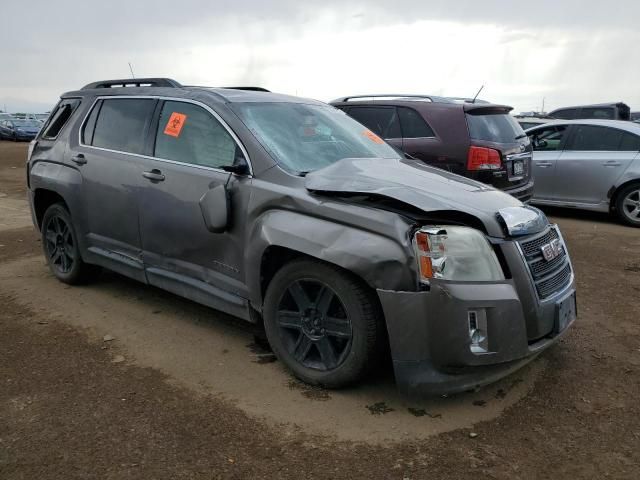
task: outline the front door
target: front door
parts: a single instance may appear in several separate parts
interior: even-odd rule
[[[143,257],[149,283],[242,317],[248,295],[244,277],[243,262],[245,218],[250,192],[251,176],[235,176],[222,169],[240,161],[246,161],[238,144],[230,132],[208,108],[186,101],[164,101],[159,109],[152,158],[143,158],[136,173]],[[230,221],[228,230],[219,234],[209,231],[204,221],[202,199],[208,191],[226,184],[230,195]]]
[[[554,196],[559,200],[572,203],[591,204],[599,204],[603,202],[608,202],[607,193],[638,154],[637,137],[630,133],[614,128],[595,125],[575,125],[562,155],[557,164]]]
[[[534,199],[546,200],[550,200],[554,199],[554,189],[557,163],[562,153],[567,131],[567,125],[542,127],[529,134],[533,148],[533,175],[535,184],[534,191]]]

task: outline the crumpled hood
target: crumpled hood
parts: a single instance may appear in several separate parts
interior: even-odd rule
[[[503,238],[504,234],[497,216],[499,210],[508,207],[522,207],[523,203],[508,194],[476,181],[425,165],[422,161],[395,159],[346,158],[322,169],[308,173],[305,179],[305,186],[308,190],[316,192],[336,192],[373,194],[395,199],[411,205],[427,212],[456,210],[470,214],[482,221],[490,235]]]

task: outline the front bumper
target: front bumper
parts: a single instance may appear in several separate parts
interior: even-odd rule
[[[386,319],[396,380],[399,389],[408,395],[431,395],[448,394],[470,390],[495,381],[520,368],[558,340],[571,324],[559,327],[558,304],[575,294],[575,283],[573,279],[565,288],[543,301],[538,300],[529,285],[518,285],[513,279],[497,283],[475,283],[433,282],[429,292],[401,292],[377,290]],[[486,320],[488,347],[486,353],[474,353],[471,347],[469,312],[475,312]]]

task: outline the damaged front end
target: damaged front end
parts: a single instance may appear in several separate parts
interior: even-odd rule
[[[495,381],[521,367],[559,339],[576,317],[575,283],[569,255],[558,228],[550,224],[542,212],[483,185],[400,160],[390,166],[365,160],[349,159],[331,167],[310,174],[306,180],[307,188],[317,193],[352,196],[352,200],[378,208],[393,210],[413,220],[414,227],[408,232],[413,250],[407,253],[413,260],[416,281],[414,291],[401,291],[376,288],[386,321],[398,389],[410,395],[448,394],[472,389]]]

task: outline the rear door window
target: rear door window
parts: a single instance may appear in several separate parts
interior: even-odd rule
[[[349,111],[349,115],[383,138],[391,139],[392,138],[401,138],[401,131],[397,111],[395,107],[352,107]]]
[[[559,110],[550,114],[553,118],[570,120],[571,119],[576,119],[580,117],[579,109],[572,108],[565,109]]]
[[[501,143],[512,143],[516,142],[516,137],[524,136],[524,132],[515,118],[508,114],[483,114],[479,113],[475,114],[469,113],[466,116],[470,137],[473,139]]]
[[[585,108],[582,108],[581,114],[581,118],[586,119],[615,119],[615,109],[608,107],[589,107]]]
[[[187,102],[166,101],[162,107],[156,137],[154,155],[159,158],[177,161],[185,163],[215,168],[233,165],[236,154],[236,143],[224,126],[212,115],[202,107]]]
[[[96,120],[91,145],[102,148],[129,153],[143,154],[146,134],[156,101],[152,99],[124,98],[114,98],[112,99],[104,99]]]
[[[427,138],[436,137],[433,131],[420,114],[412,108],[404,107],[399,107],[397,109],[402,131],[402,138]]]
[[[618,151],[622,142],[623,131],[611,128],[591,125],[577,125],[574,129],[574,133],[566,150],[581,151]]]
[[[82,101],[76,98],[76,99],[62,99],[55,109],[51,114],[48,121],[44,127],[44,132],[42,137],[46,139],[55,139]]]
[[[566,126],[552,126],[539,129],[534,132],[529,134],[533,147],[533,151],[556,151],[562,148],[563,141],[566,134],[567,128]]]

